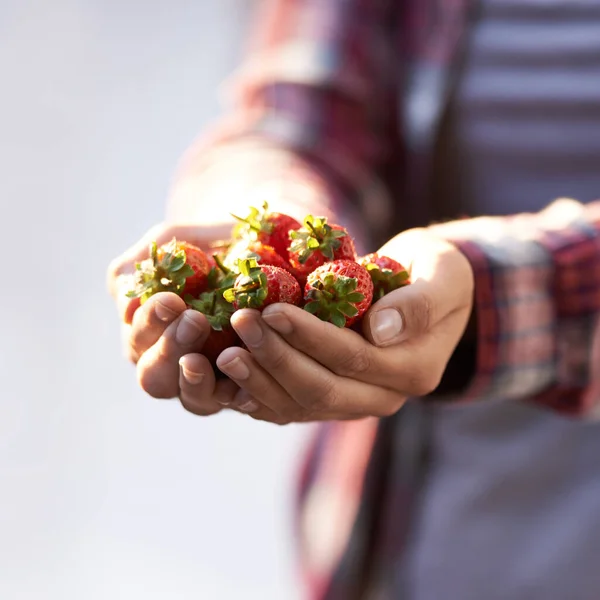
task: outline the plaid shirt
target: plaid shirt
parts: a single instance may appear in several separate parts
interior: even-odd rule
[[[327,208],[364,233],[364,245],[372,246],[406,225],[430,223],[436,217],[428,209],[426,188],[438,126],[460,62],[462,35],[478,5],[471,0],[266,0],[246,63],[236,79],[235,107],[203,152],[227,156],[232,163],[254,146],[252,169],[255,179],[281,177],[284,187],[299,204],[316,188],[326,191]],[[538,214],[466,219],[434,226],[439,234],[456,243],[469,259],[475,273],[478,328],[476,371],[468,388],[454,400],[477,402],[496,397],[536,402],[570,415],[592,416],[600,412],[599,374],[592,371],[592,345],[596,334],[596,360],[600,359],[600,202],[585,205],[562,199]],[[369,419],[353,422],[329,423],[319,428],[302,473],[299,498],[298,529],[311,597],[346,600],[361,596],[360,568],[365,554],[370,470],[375,468],[385,420]],[[299,163],[277,167],[277,152],[297,157]],[[393,524],[394,514],[382,516]],[[388,539],[391,548],[401,541]]]

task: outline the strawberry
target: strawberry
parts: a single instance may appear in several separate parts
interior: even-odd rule
[[[291,242],[288,252],[288,259],[293,272],[300,281],[304,283],[308,274],[324,263],[336,260],[356,260],[356,253],[353,239],[343,227],[334,224],[330,225],[325,217],[314,217],[310,215],[305,218],[304,227],[291,231],[289,235]]]
[[[261,265],[253,258],[239,260],[239,266],[240,274],[231,288],[225,291],[223,295],[225,299],[233,304],[234,309],[249,308],[262,310],[268,305],[280,302],[299,305],[302,294],[299,284],[292,274],[281,268],[269,265]]]
[[[232,305],[224,300],[221,291],[217,290],[205,292],[196,299],[190,296],[186,296],[185,301],[191,309],[196,310],[205,315],[211,327],[211,331],[203,347],[202,352],[209,360],[214,367],[216,364],[216,360],[220,353],[228,347],[239,345],[239,339],[236,333],[230,324],[230,318],[234,311]]]
[[[207,254],[207,262],[208,260],[209,269],[216,269],[218,266],[216,261],[214,257],[214,253],[213,255],[209,254]]]
[[[160,247],[153,241],[150,246],[150,257],[140,263],[137,263],[133,289],[126,294],[130,298],[139,298],[141,305],[153,295],[160,292],[173,292],[181,296],[185,294],[196,295],[204,291],[208,284],[208,276],[210,269],[210,265],[207,255],[199,248],[185,241],[178,241],[174,238],[171,242]]]
[[[240,223],[234,228],[233,237],[245,239],[252,242],[260,242],[265,245],[270,246],[281,256],[287,260],[287,251],[289,244],[288,231],[300,228],[301,224],[294,218],[286,214],[275,212],[269,212],[268,207],[268,203],[264,201],[262,211],[251,206],[249,214],[245,219],[232,214]]]
[[[350,327],[361,318],[371,305],[373,294],[373,283],[368,271],[362,266],[352,260],[336,260],[322,265],[312,272],[308,277],[304,292],[305,305],[304,309],[318,317],[322,320],[330,322],[339,327]]]
[[[359,264],[365,267],[370,275],[374,285],[373,298],[377,300],[394,290],[409,284],[410,282],[410,276],[404,266],[395,260],[386,256],[381,256],[376,253],[372,253],[358,259]]]
[[[229,267],[236,268],[241,258],[255,258],[259,264],[275,266],[282,268],[289,271],[291,266],[288,263],[273,247],[260,242],[249,242],[246,240],[241,240],[232,247],[226,255],[225,264]]]

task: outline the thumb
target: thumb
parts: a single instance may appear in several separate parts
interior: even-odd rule
[[[432,297],[428,290],[428,283],[424,281],[417,281],[409,285],[398,289],[388,294],[373,304],[366,316],[363,327],[363,333],[372,344],[382,347],[393,345],[409,339],[417,337],[426,333],[434,323],[436,311]]]

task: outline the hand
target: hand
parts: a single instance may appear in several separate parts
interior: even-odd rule
[[[195,414],[206,415],[218,413],[239,389],[232,381],[225,379],[216,382],[211,364],[200,352],[211,328],[204,316],[197,311],[187,310],[184,301],[174,293],[161,293],[152,297],[140,307],[138,300],[131,300],[126,297],[135,263],[147,257],[150,241],[156,241],[159,245],[175,237],[189,241],[205,248],[214,240],[229,237],[231,224],[208,226],[185,226],[162,224],[148,231],[139,242],[112,262],[108,270],[108,288],[116,302],[123,324],[123,338],[126,357],[135,364],[140,385],[147,393],[156,398],[170,398],[179,397],[184,407]]]
[[[355,332],[323,322],[299,308],[282,304],[270,306],[261,314],[250,309],[234,313],[232,323],[248,347],[248,351],[241,348],[229,348],[219,356],[218,365],[240,388],[234,397],[221,397],[216,400],[259,419],[281,424],[314,420],[353,419],[369,416],[384,417],[395,413],[409,397],[423,396],[433,391],[439,383],[449,360],[464,332],[472,310],[474,281],[471,267],[464,255],[453,246],[425,230],[414,230],[398,235],[382,248],[381,252],[404,263],[411,273],[413,283],[386,296],[371,307],[364,320],[365,339]]]

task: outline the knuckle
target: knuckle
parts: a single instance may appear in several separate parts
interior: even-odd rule
[[[220,411],[220,409],[212,406],[208,406],[204,404],[194,400],[192,400],[184,394],[181,394],[179,398],[181,406],[188,412],[198,416],[210,416]]]
[[[339,391],[333,379],[328,378],[323,382],[321,383],[307,401],[307,407],[312,413],[316,412],[329,411],[335,408],[339,403]]]
[[[426,366],[413,373],[409,380],[409,385],[408,387],[411,395],[420,397],[428,395],[438,387],[441,379],[441,374],[438,370],[426,365]]]
[[[121,338],[121,345],[123,357],[130,362],[136,365],[140,359],[140,358],[143,353],[134,345],[132,338],[129,331],[124,331]]]
[[[140,354],[130,341],[125,346],[123,354],[124,354],[124,358],[136,366],[140,359]]]
[[[179,384],[179,373],[173,369],[173,373],[163,367],[166,367],[160,360],[153,356],[149,356],[150,353],[145,353],[140,359],[137,364],[137,372],[138,384],[146,393],[155,398],[160,399],[168,399],[177,397],[180,391]]]
[[[147,353],[151,354],[153,362],[157,363],[172,364],[177,364],[182,354],[182,350],[178,347],[173,335],[171,335],[167,332],[162,334],[152,348],[149,349]]]
[[[146,367],[139,368],[139,362],[138,365],[138,382],[143,391],[152,397],[158,399],[170,399],[177,396],[179,389],[177,384],[159,376],[155,373],[154,369]]]
[[[373,411],[373,415],[379,418],[385,418],[390,417],[396,414],[400,409],[406,401],[406,397],[398,395],[394,400],[386,402],[377,407],[375,411]]]
[[[433,301],[427,292],[421,292],[411,306],[410,315],[407,315],[408,322],[411,323],[414,329],[420,332],[428,331],[433,320]]]
[[[338,375],[345,376],[351,376],[360,375],[370,371],[372,364],[372,359],[368,347],[364,345],[349,353],[346,353],[337,360],[334,370]]]
[[[132,318],[132,325],[131,334],[133,339],[140,340],[148,336],[152,327],[154,314],[153,305],[151,302],[147,302],[136,310]]]
[[[266,368],[272,371],[281,371],[289,369],[292,365],[290,359],[289,352],[285,351],[268,352],[262,353],[261,357],[257,360]]]

